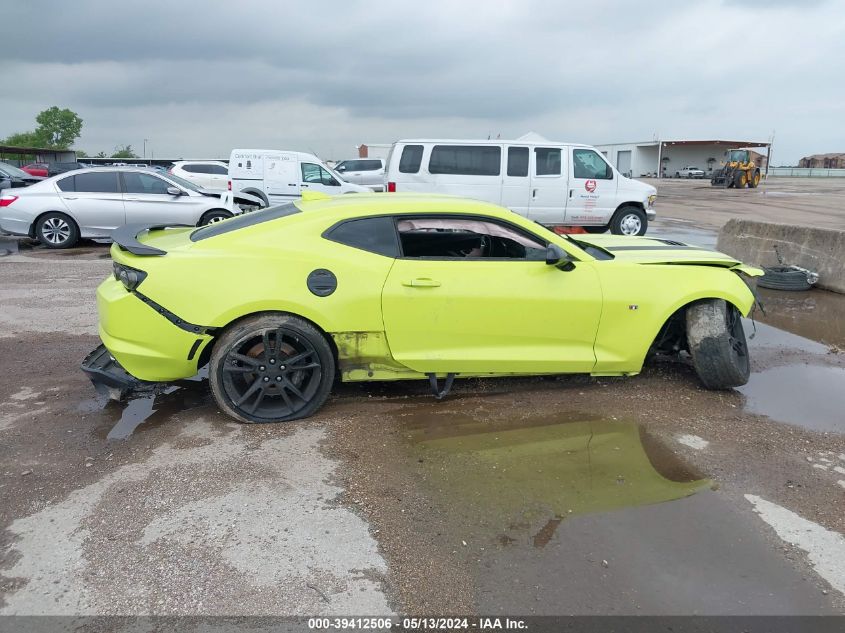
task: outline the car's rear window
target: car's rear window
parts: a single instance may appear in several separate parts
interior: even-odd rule
[[[225,221],[211,224],[193,231],[190,237],[191,241],[198,241],[241,229],[301,212],[301,211],[293,202],[281,205],[273,206],[240,215]]]

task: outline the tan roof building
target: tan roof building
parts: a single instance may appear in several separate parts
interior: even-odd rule
[[[833,152],[835,153],[815,154],[801,158],[798,166],[804,168],[845,168],[845,153],[839,152]]]

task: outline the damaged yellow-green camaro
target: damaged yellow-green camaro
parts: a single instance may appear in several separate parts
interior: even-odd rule
[[[580,373],[602,376],[638,374],[649,352],[688,352],[700,379],[708,388],[729,388],[747,382],[750,359],[740,318],[751,310],[755,298],[741,276],[762,274],[723,254],[668,240],[604,235],[560,236],[508,210],[477,201],[427,195],[357,194],[332,198],[313,198],[261,210],[200,228],[127,225],[113,234],[114,275],[98,287],[101,345],[82,362],[97,387],[117,397],[133,388],[190,377],[207,363],[211,390],[221,410],[243,422],[277,422],[310,416],[326,401],[336,377],[344,381],[428,379],[436,395],[443,396],[456,377]]]

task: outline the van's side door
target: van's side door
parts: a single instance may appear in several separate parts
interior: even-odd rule
[[[590,148],[576,147],[571,149],[572,154],[569,187],[566,211],[566,224],[608,224],[616,207],[616,196],[618,181],[611,166],[597,151]]]
[[[510,146],[505,148],[505,172],[503,177],[501,205],[525,217],[529,217],[529,202],[531,179],[530,174],[530,148],[526,146]]]
[[[565,147],[546,147],[538,146],[533,149],[531,157],[531,177],[529,203],[529,218],[542,224],[550,225],[563,223],[565,218],[567,187],[567,153]]]
[[[264,190],[271,202],[287,202],[300,197],[298,166],[296,155],[281,153],[279,154],[269,154],[264,157]]]

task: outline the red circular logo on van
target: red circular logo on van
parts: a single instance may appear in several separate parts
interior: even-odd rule
[[[596,180],[591,179],[587,179],[585,183],[585,190],[591,193],[595,191],[597,187],[597,183]]]

